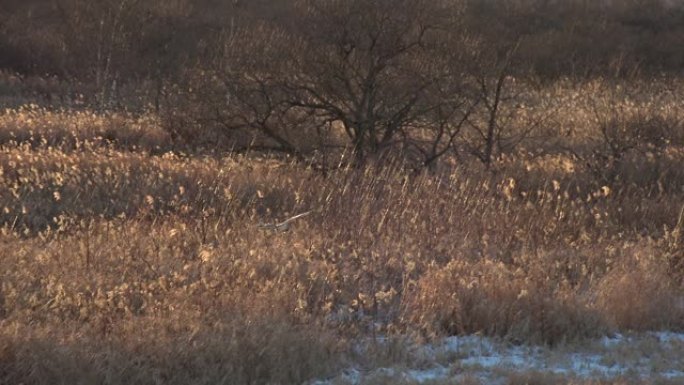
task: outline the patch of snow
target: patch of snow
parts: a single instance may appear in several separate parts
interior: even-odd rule
[[[640,377],[646,379],[668,378],[684,380],[684,333],[666,332],[653,332],[644,334],[627,336],[620,334],[615,334],[575,348],[563,347],[553,349],[544,347],[513,345],[489,338],[472,335],[446,338],[438,343],[410,346],[409,351],[418,361],[432,363],[427,369],[416,369],[380,368],[363,373],[355,369],[348,369],[338,376],[344,383],[359,384],[368,376],[381,374],[419,383],[437,380],[456,379],[466,373],[480,378],[487,383],[501,382],[501,373],[533,371],[590,379],[608,379],[620,376]],[[318,385],[328,385],[333,380],[325,380],[312,383]]]
[[[448,376],[448,370],[442,366],[438,366],[432,369],[424,370],[409,370],[405,372],[407,378],[420,383],[428,381],[436,380],[444,378]]]
[[[660,341],[666,343],[684,343],[684,333],[666,332],[652,332],[647,334],[656,337]]]
[[[613,347],[624,341],[624,336],[618,333],[612,336],[604,336],[601,340],[601,344],[606,347]]]

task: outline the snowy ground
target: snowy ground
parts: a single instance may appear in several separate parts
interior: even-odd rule
[[[380,383],[388,383],[420,384],[424,383],[437,384],[458,382],[467,379],[473,383],[492,384],[506,384],[510,375],[533,372],[540,375],[546,374],[579,379],[641,378],[647,380],[669,379],[675,383],[684,383],[684,333],[659,332],[628,336],[618,335],[609,338],[556,348],[548,348],[512,345],[477,336],[450,337],[437,344],[409,346],[410,364],[402,364],[395,366],[366,369],[352,366],[333,378],[312,382],[317,385]]]

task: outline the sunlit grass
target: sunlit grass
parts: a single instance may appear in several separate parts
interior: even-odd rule
[[[490,172],[469,161],[436,172],[414,173],[400,163],[334,170],[325,175],[298,162],[260,156],[171,152],[165,135],[152,117],[22,108],[0,114],[0,253],[3,259],[0,275],[0,382],[19,383],[78,382],[83,376],[111,383],[187,383],[189,377],[203,383],[219,383],[226,375],[230,383],[293,383],[328,374],[352,355],[349,341],[361,336],[410,335],[428,338],[450,334],[481,333],[520,343],[556,344],[626,330],[684,330],[682,238],[684,195],[684,148],[676,139],[647,154],[634,150],[602,169],[577,157],[595,143],[594,105],[586,101],[592,95],[608,107],[613,99],[598,91],[592,94],[569,86],[551,90],[554,99],[569,101],[553,117],[564,134],[544,142],[541,154],[529,146],[499,159]],[[295,222],[288,232],[263,231],[257,224],[280,220],[307,210],[312,214]],[[670,120],[683,118],[681,108],[656,99],[647,111],[663,114]]]

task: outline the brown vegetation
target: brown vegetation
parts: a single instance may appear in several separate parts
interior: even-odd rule
[[[404,161],[338,169],[325,175],[300,163],[259,156],[168,153],[154,155],[167,141],[155,120],[120,115],[26,109],[4,112],[0,129],[4,140],[0,162],[4,189],[0,197],[3,265],[1,298],[3,375],[6,382],[42,383],[49,379],[112,378],[112,382],[144,383],[159,375],[166,382],[214,382],[226,374],[234,381],[294,383],[338,369],[353,336],[418,332],[425,337],[478,332],[517,342],[560,344],[617,330],[683,330],[681,236],[684,175],[679,167],[684,151],[675,139],[643,156],[634,148],[608,166],[614,177],[605,179],[579,155],[593,156],[594,143],[602,143],[594,103],[578,89],[553,87],[554,98],[573,101],[553,118],[572,133],[546,145],[543,156],[525,152],[496,161],[489,172],[479,171],[478,161],[423,174],[404,170]],[[288,232],[263,231],[258,225],[309,210],[313,214],[294,223]],[[630,101],[612,100],[614,108],[642,110]],[[682,116],[676,104],[663,108],[669,120]],[[110,127],[119,127],[116,137],[105,140],[100,136]],[[190,370],[189,378],[176,377],[179,370]]]
[[[358,349],[358,341],[380,335],[430,339],[445,335],[479,333],[509,341],[557,346],[619,331],[684,330],[684,83],[672,70],[681,67],[681,57],[668,45],[649,46],[651,40],[680,41],[682,7],[638,1],[609,5],[572,1],[549,12],[547,1],[514,1],[498,9],[489,1],[367,1],[227,2],[219,12],[210,2],[173,1],[157,7],[148,2],[70,0],[39,8],[33,1],[0,5],[0,96],[4,108],[0,118],[0,383],[299,383],[333,374],[351,359],[380,360],[398,353],[389,348]],[[553,376],[511,375],[510,383],[569,383]],[[310,211],[284,232],[258,226]],[[484,29],[486,19],[501,16],[500,30]]]

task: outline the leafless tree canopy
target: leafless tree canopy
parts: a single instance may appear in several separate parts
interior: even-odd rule
[[[268,24],[235,33],[225,40],[225,54],[213,70],[214,83],[223,86],[228,108],[217,108],[215,116],[228,128],[256,128],[267,135],[281,147],[291,149],[296,147],[286,139],[286,130],[304,125],[313,129],[319,134],[336,124],[342,128],[350,140],[358,157],[377,152],[409,134],[408,128],[422,126],[427,119],[455,120],[469,104],[465,99],[464,74],[461,63],[468,42],[458,32],[458,10],[438,2],[416,1],[312,1],[300,2],[296,7],[300,20],[296,25]],[[443,122],[444,128],[452,122]]]

